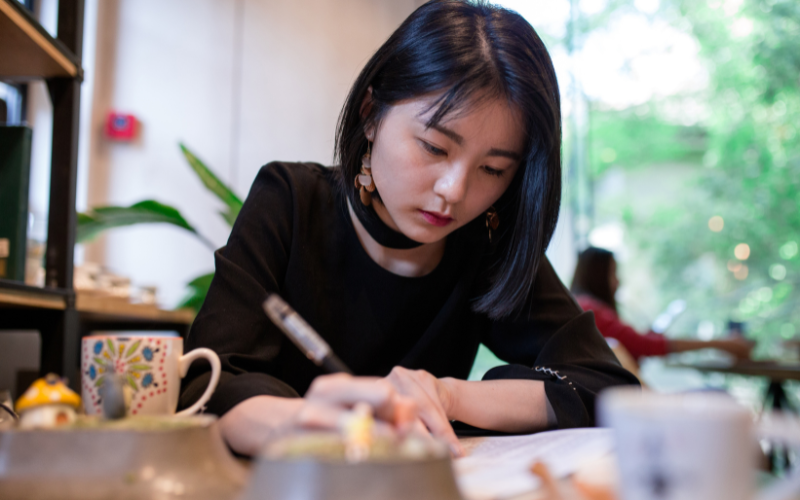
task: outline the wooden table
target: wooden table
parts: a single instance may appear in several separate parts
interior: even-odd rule
[[[712,362],[681,364],[669,364],[668,367],[689,368],[704,372],[711,372],[768,378],[770,382],[765,395],[764,406],[780,410],[795,411],[795,409],[787,397],[783,385],[784,381],[795,380],[800,381],[800,363],[788,363],[773,361],[745,361],[736,363]]]

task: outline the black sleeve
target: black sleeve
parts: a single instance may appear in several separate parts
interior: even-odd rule
[[[545,259],[539,269],[531,296],[530,309],[522,318],[494,322],[482,341],[497,357],[511,364],[493,368],[484,376],[484,380],[509,379],[544,380],[546,395],[556,415],[558,428],[594,426],[595,417],[595,398],[600,391],[610,386],[626,384],[638,384],[638,380],[621,366],[596,327],[592,313],[584,313],[561,282],[549,262]]]
[[[206,299],[192,326],[186,342],[186,351],[199,347],[209,347],[219,355],[222,367],[220,382],[206,409],[208,413],[222,415],[238,403],[257,395],[299,396],[292,387],[272,375],[274,368],[272,363],[280,348],[282,335],[264,313],[261,305],[269,292],[278,292],[283,279],[290,255],[293,229],[293,208],[297,198],[295,172],[280,163],[273,163],[262,167],[237,218],[226,246],[215,252],[215,274]],[[182,384],[180,407],[188,406],[204,392],[210,377],[210,365],[196,362]]]

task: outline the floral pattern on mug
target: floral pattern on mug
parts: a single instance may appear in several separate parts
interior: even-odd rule
[[[84,345],[84,392],[91,397],[85,403],[88,411],[90,406],[92,414],[102,414],[102,399],[99,392],[108,373],[115,373],[121,376],[132,392],[129,412],[134,415],[142,408],[142,404],[149,398],[166,392],[167,376],[163,366],[167,353],[167,349],[160,339],[144,339],[133,337],[101,337],[95,341]]]

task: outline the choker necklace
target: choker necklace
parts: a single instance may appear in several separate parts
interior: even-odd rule
[[[382,246],[394,249],[410,249],[419,247],[423,244],[413,240],[401,233],[392,229],[382,221],[372,206],[362,206],[356,209],[356,200],[354,200],[354,194],[352,189],[348,189],[348,198],[354,212],[364,228],[375,241]]]

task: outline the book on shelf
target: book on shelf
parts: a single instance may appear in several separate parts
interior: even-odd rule
[[[0,126],[0,278],[24,282],[27,245],[28,203],[32,133],[31,128],[20,126]]]

